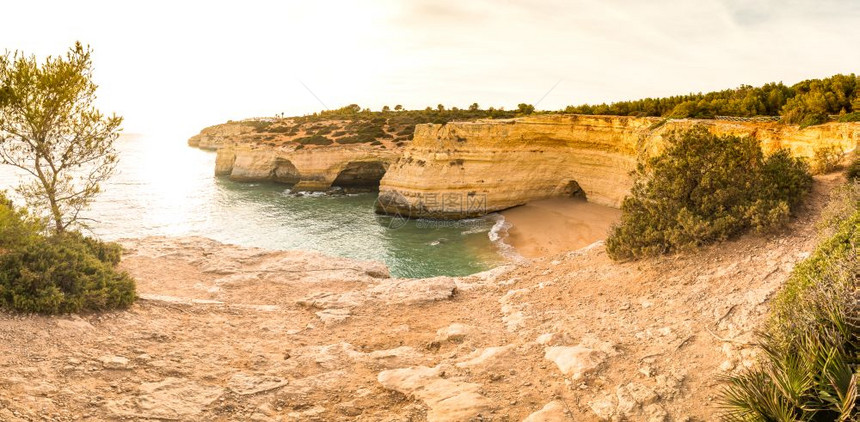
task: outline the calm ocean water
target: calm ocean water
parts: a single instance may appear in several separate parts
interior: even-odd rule
[[[504,260],[491,231],[498,221],[493,217],[466,221],[454,226],[440,227],[425,221],[407,221],[404,226],[390,217],[377,215],[372,211],[376,195],[371,193],[343,196],[292,196],[284,185],[259,183],[241,184],[213,176],[215,154],[185,146],[184,140],[128,135],[117,140],[120,159],[118,172],[102,188],[103,192],[85,216],[97,221],[91,225],[95,235],[106,240],[157,235],[179,236],[196,235],[208,237],[226,243],[275,249],[315,250],[331,255],[385,262],[396,277],[425,277],[441,275],[465,275],[491,268]],[[0,189],[11,191],[17,183],[17,175],[6,166],[0,166]]]

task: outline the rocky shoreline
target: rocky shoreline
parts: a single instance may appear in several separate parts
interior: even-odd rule
[[[267,421],[310,420],[498,420],[607,420],[658,421],[713,420],[719,410],[714,400],[721,384],[718,377],[754,364],[753,333],[766,314],[769,300],[796,263],[808,256],[816,241],[815,223],[830,188],[839,182],[838,177],[819,177],[806,207],[786,231],[769,237],[749,236],[690,254],[622,264],[609,260],[600,243],[586,249],[512,265],[467,277],[440,277],[418,280],[389,278],[383,265],[296,251],[271,251],[226,245],[202,238],[150,238],[122,241],[126,251],[122,266],[138,280],[141,300],[126,312],[54,318],[0,314],[0,419],[11,421],[58,420],[244,420]]]

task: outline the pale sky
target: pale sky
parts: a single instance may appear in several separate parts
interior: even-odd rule
[[[3,0],[0,50],[21,50],[41,56],[64,53],[77,39],[93,48],[100,109],[125,116],[125,131],[188,137],[208,125],[252,116],[301,115],[325,108],[303,84],[330,109],[353,103],[379,110],[384,105],[418,108],[439,105],[466,107],[473,102],[510,108],[521,102],[537,103],[537,109],[560,109],[567,105],[679,94],[780,81],[790,84],[805,79],[860,71],[860,2],[844,0],[804,1],[779,0],[625,1],[500,0],[248,1],[150,1],[144,2]]]

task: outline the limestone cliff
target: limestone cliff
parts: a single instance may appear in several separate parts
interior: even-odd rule
[[[638,159],[659,152],[668,132],[703,123],[712,133],[752,136],[761,141],[765,153],[787,147],[794,155],[810,157],[817,147],[832,144],[840,146],[844,152],[855,149],[860,137],[860,123],[831,123],[805,128],[780,124],[687,119],[664,121],[658,118],[641,118],[614,116],[546,115],[515,119],[419,125],[412,143],[389,169],[380,184],[379,211],[417,217],[448,218],[472,217],[546,198],[582,194],[591,202],[618,207],[632,185],[631,173]]]
[[[194,147],[209,150],[217,150],[218,148],[228,144],[235,143],[242,139],[247,139],[254,142],[253,128],[249,126],[230,122],[230,123],[208,127],[204,129],[198,134],[188,139],[188,145]]]
[[[230,122],[206,128],[188,140],[190,146],[217,151],[215,175],[227,176],[233,180],[247,182],[270,181],[294,185],[295,190],[325,190],[333,185],[349,187],[376,188],[387,167],[399,154],[399,150],[411,137],[412,128],[385,120],[379,121],[357,118],[349,120],[339,120],[302,117],[288,118],[252,119],[236,122]]]
[[[325,190],[332,186],[375,188],[389,166],[398,156],[400,152],[360,145],[295,149],[283,148],[255,148],[251,146],[234,145],[218,148],[216,160],[216,175],[229,176],[230,179],[238,181],[270,181],[294,185],[294,190],[310,191]]]

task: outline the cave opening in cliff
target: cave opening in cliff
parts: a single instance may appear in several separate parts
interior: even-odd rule
[[[381,180],[387,170],[381,161],[370,161],[368,162],[349,162],[338,175],[332,185],[345,188],[377,190]]]
[[[573,180],[568,180],[563,186],[561,192],[562,196],[572,198],[579,199],[586,202],[587,198],[585,192],[577,182]]]
[[[278,183],[283,183],[293,185],[300,181],[300,173],[294,164],[286,159],[280,158],[275,161],[275,167],[271,173],[271,179]]]

